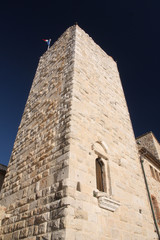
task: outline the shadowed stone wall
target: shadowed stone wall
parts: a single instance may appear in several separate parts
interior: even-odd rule
[[[65,202],[67,191],[65,180],[68,176],[68,172],[70,121],[70,115],[73,71],[75,42],[75,27],[70,27],[49,50],[41,57],[29,95],[15,141],[7,172],[1,193],[1,197],[0,204],[6,206],[6,214],[10,214],[10,218],[5,218],[2,222],[2,239],[42,239],[35,236],[43,237],[47,239],[59,239],[58,236],[64,237],[65,219],[65,209],[67,206]]]

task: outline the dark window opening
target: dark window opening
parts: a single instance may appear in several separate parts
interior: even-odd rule
[[[104,172],[103,168],[104,170],[104,165],[100,158],[97,158],[96,161],[96,174],[97,188],[98,190],[103,192],[105,191],[104,186]]]

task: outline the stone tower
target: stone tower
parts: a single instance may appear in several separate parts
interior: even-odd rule
[[[140,167],[138,152],[127,107],[116,64],[83,30],[76,25],[69,28],[41,58],[35,76],[20,124],[3,186],[1,192],[1,240],[8,240],[25,239],[32,240],[89,240],[149,240],[157,238]]]

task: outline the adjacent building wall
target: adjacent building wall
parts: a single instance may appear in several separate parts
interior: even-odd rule
[[[137,138],[137,140],[139,151],[141,155],[143,162],[144,169],[148,185],[149,191],[150,196],[151,196],[153,208],[155,216],[159,229],[160,231],[160,169],[159,150],[159,143],[152,132],[149,132]]]
[[[159,229],[160,231],[160,167],[158,167],[152,162],[147,158],[145,156],[144,161],[144,166],[147,179],[148,184],[151,197],[154,210],[155,215]],[[154,199],[156,199],[157,203],[157,207],[155,208]],[[158,206],[158,209],[155,209],[157,208]]]
[[[139,145],[139,146],[144,147],[159,160],[160,160],[160,147],[159,143],[152,132],[150,132],[143,134],[144,135],[138,137],[137,140],[137,141]]]

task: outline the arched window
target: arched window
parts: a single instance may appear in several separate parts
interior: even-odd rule
[[[97,188],[98,190],[103,192],[106,191],[105,176],[104,164],[101,159],[101,158],[98,157],[96,160],[96,176]]]
[[[154,210],[158,225],[160,226],[160,210],[158,204],[158,202],[155,196],[151,195],[152,200],[153,204],[153,206]]]

